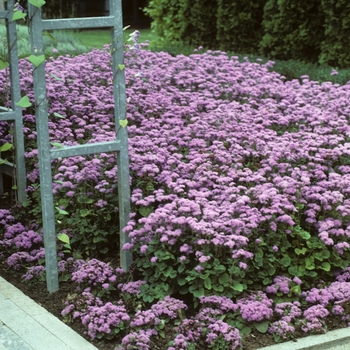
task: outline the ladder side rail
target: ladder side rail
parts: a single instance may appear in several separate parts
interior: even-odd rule
[[[109,0],[109,4],[110,14],[115,15],[115,17],[111,41],[112,43],[111,49],[112,55],[113,85],[115,112],[115,125],[117,134],[120,125],[119,121],[124,120],[126,116],[126,106],[125,77],[124,70],[119,69],[119,65],[124,64],[124,45],[122,19],[122,5],[121,0]],[[130,218],[130,184],[129,165],[127,128],[121,128],[118,133],[121,149],[117,156],[118,180],[119,210],[120,244],[120,260],[122,268],[127,271],[132,263],[132,255],[130,251],[126,251],[122,249],[124,244],[130,242],[129,234],[122,232]]]
[[[8,16],[6,22],[7,30],[8,52],[9,52],[11,92],[11,102],[12,110],[14,113],[14,137],[15,159],[15,165],[17,188],[17,198],[20,203],[26,201],[26,175],[24,142],[23,127],[22,108],[15,104],[20,100],[21,96],[20,80],[18,56],[17,40],[16,21],[11,21]],[[8,0],[8,12],[10,15],[14,6],[14,0]]]
[[[119,121],[125,119],[126,110],[125,97],[125,80],[124,73],[118,66],[123,63],[124,56],[123,51],[122,10],[121,0],[109,0],[111,15],[104,18],[91,18],[55,20],[41,20],[41,10],[28,3],[29,12],[32,54],[44,52],[42,36],[43,30],[68,29],[80,25],[84,28],[99,27],[109,27],[113,28],[112,37],[113,54],[112,58],[115,111],[116,137],[115,141],[73,146],[61,149],[50,149],[49,134],[47,115],[47,103],[45,73],[45,63],[33,68],[34,85],[39,161],[39,170],[41,189],[44,235],[47,281],[47,287],[50,294],[58,289],[58,281],[56,239],[53,204],[51,159],[110,151],[117,151],[119,206],[120,232],[120,256],[122,268],[127,270],[132,262],[132,254],[122,250],[122,245],[130,240],[122,231],[129,219],[130,209],[130,184],[127,129],[119,127]]]
[[[38,153],[40,185],[42,209],[45,254],[46,280],[47,288],[50,294],[57,291],[59,287],[58,282],[57,242],[55,227],[55,218],[53,205],[52,176],[49,134],[47,104],[46,77],[45,76],[45,61],[38,66],[33,68],[34,90],[35,101],[36,119]],[[35,7],[28,3],[30,27],[31,50],[33,55],[40,54],[44,52],[43,44],[41,18],[41,9]]]

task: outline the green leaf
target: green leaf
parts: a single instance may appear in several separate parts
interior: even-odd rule
[[[70,240],[68,235],[63,233],[62,234],[58,234],[57,237],[61,242],[68,244],[70,244]]]
[[[24,13],[20,11],[16,11],[13,13],[12,20],[12,21],[21,20],[19,19],[24,19],[26,17],[26,13]]]
[[[3,69],[8,67],[9,65],[9,63],[1,60],[0,58],[0,69]]]
[[[211,280],[208,276],[204,281],[204,287],[209,290],[210,290],[212,289]]]
[[[315,268],[314,258],[312,257],[308,258],[306,258],[305,261],[305,265],[306,269],[310,270],[314,270]]]
[[[146,186],[146,190],[151,191],[153,191],[155,189],[152,182],[148,182]]]
[[[0,152],[4,152],[10,150],[13,146],[13,145],[9,143],[7,143],[3,144],[0,148]]]
[[[29,3],[38,8],[42,7],[46,2],[43,0],[29,0]]]
[[[17,102],[16,105],[23,108],[26,108],[31,106],[31,102],[29,100],[28,96],[24,96],[20,99],[21,100]]]
[[[303,247],[305,248],[299,249],[300,248],[295,248],[294,250],[297,255],[304,255],[306,253],[307,249],[308,248]]]
[[[125,128],[127,126],[128,122],[128,120],[126,119],[122,120],[120,120],[119,123],[121,127]]]
[[[54,182],[56,183],[63,184],[64,182],[60,180],[55,180]]]
[[[240,283],[235,281],[233,284],[233,290],[241,292],[244,290],[244,286]]]
[[[91,212],[87,209],[81,209],[80,211],[80,215],[81,217],[85,217],[89,215],[90,213]]]
[[[327,262],[323,262],[320,267],[322,269],[325,271],[328,271],[326,272],[330,271],[331,267],[331,265]]]
[[[280,261],[284,267],[286,267],[290,266],[291,262],[291,258],[287,255],[283,255],[283,257]]]
[[[243,328],[239,330],[240,335],[243,336],[251,334],[252,330],[253,329],[247,326],[244,326]]]
[[[45,55],[41,55],[37,56],[33,55],[30,55],[28,58],[28,59],[33,65],[37,67],[45,61]]]
[[[118,68],[122,71],[125,69],[125,65],[123,64],[118,64]]]
[[[269,266],[267,271],[268,271],[269,276],[274,276],[276,272],[276,268],[272,265]]]
[[[57,148],[60,148],[61,149],[65,147],[59,143],[54,142],[50,142],[51,145]]]
[[[204,288],[202,287],[201,286],[198,290],[194,290],[192,294],[193,294],[194,297],[199,298],[199,297],[204,295]]]
[[[256,329],[261,333],[266,333],[269,327],[269,322],[267,321],[263,321],[261,322],[254,322],[253,324]]]
[[[42,35],[45,36],[49,37],[50,40],[54,42],[55,40],[55,38],[51,33],[47,32],[43,32]]]
[[[63,80],[52,73],[49,74],[56,79],[56,80],[61,81]]]
[[[224,287],[221,285],[215,285],[214,283],[213,288],[214,290],[219,292],[223,292],[224,291]]]
[[[65,119],[65,117],[60,114],[56,112],[54,112],[54,116],[62,119]]]
[[[153,214],[154,209],[153,211],[153,207],[143,207],[145,206],[141,207],[139,210],[139,213],[144,217],[148,217],[152,212]]]
[[[17,190],[17,186],[15,185],[13,186],[12,187],[13,190]]]
[[[226,267],[223,265],[215,265],[213,269],[215,273],[221,272],[225,272],[226,271]]]
[[[220,275],[218,279],[220,284],[227,284],[229,282],[230,278],[229,274],[225,273],[224,273]]]
[[[185,278],[180,276],[177,278],[177,282],[179,286],[184,286],[187,282]]]
[[[64,215],[69,215],[69,213],[67,211],[63,210],[58,207],[55,207],[59,213],[59,214]]]
[[[301,291],[301,287],[298,285],[294,285],[296,286],[293,286],[290,290],[289,294],[293,294],[293,293],[297,295],[300,295]]]

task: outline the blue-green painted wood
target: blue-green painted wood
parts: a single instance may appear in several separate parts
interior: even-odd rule
[[[58,279],[57,250],[55,224],[55,219],[53,203],[52,178],[48,117],[46,92],[45,62],[36,67],[33,66],[34,93],[35,99],[36,123],[40,184],[42,210],[46,273],[46,282],[48,291],[52,293],[58,290],[59,286]],[[28,13],[30,20],[31,53],[34,55],[40,55],[44,52],[42,32],[41,9],[35,7],[28,3]]]
[[[26,173],[24,151],[24,137],[23,132],[22,109],[15,104],[21,99],[20,90],[20,80],[18,62],[17,37],[16,28],[16,22],[11,21],[15,4],[15,0],[8,0],[7,5],[7,11],[0,11],[0,18],[6,18],[7,39],[9,63],[11,89],[11,111],[3,112],[3,108],[0,112],[0,121],[14,121],[14,130],[15,162],[13,165],[13,175],[16,180],[17,190],[17,198],[19,202],[24,202],[26,199]],[[1,182],[0,193],[3,192],[2,179],[1,175],[0,182]],[[0,170],[1,172],[3,167],[1,167]]]
[[[121,149],[117,156],[118,174],[119,211],[120,227],[120,247],[122,248],[124,244],[130,241],[128,234],[125,234],[122,230],[130,219],[129,217],[130,211],[130,184],[129,165],[127,128],[122,128],[118,131],[120,125],[119,121],[125,119],[126,115],[125,77],[124,70],[120,70],[119,66],[124,63],[124,45],[122,19],[122,7],[121,0],[116,1],[110,1],[110,13],[116,15],[115,22],[118,25],[114,25],[111,39],[112,45],[111,49],[112,55],[113,78],[115,113],[115,120],[116,134],[118,135]],[[127,271],[132,262],[132,255],[129,251],[125,251],[121,249],[120,254],[121,267]]]
[[[91,17],[87,18],[65,19],[57,19],[43,20],[43,30],[48,30],[69,29],[74,29],[95,28],[99,28],[114,27],[115,23],[115,16],[107,16],[105,17]]]
[[[90,144],[86,144],[82,145],[65,147],[63,148],[51,149],[51,158],[54,159],[68,157],[100,153],[105,152],[120,151],[121,147],[120,142],[112,141],[104,142]]]
[[[52,293],[58,289],[58,279],[55,222],[53,205],[51,159],[105,152],[117,151],[119,212],[120,230],[120,259],[122,268],[127,271],[132,261],[132,256],[130,252],[122,250],[123,243],[129,242],[129,236],[122,231],[129,219],[130,209],[130,185],[127,129],[120,127],[119,121],[125,119],[126,113],[125,90],[125,82],[124,71],[119,69],[119,65],[124,62],[122,16],[121,0],[109,0],[110,16],[93,18],[49,20],[41,20],[41,10],[28,4],[29,11],[32,54],[39,55],[44,53],[42,35],[44,30],[50,30],[74,28],[85,28],[108,27],[113,28],[112,35],[112,67],[113,65],[116,134],[116,140],[114,141],[50,149],[48,126],[45,72],[45,63],[33,68],[37,129],[39,168],[42,206],[47,284],[48,291]]]

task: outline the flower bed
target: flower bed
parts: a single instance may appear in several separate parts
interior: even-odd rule
[[[239,348],[253,328],[273,334],[277,341],[292,338],[296,328],[310,334],[327,330],[326,317],[331,314],[346,322],[349,318],[348,293],[350,217],[349,180],[350,129],[349,120],[350,85],[319,84],[303,76],[301,81],[289,81],[269,70],[273,63],[239,62],[237,57],[229,57],[223,52],[197,52],[188,57],[133,50],[126,53],[127,112],[133,213],[125,230],[133,241],[123,247],[133,252],[135,260],[132,272],[126,273],[105,263],[118,248],[117,195],[117,169],[114,154],[67,158],[53,161],[55,205],[57,209],[57,232],[69,237],[69,244],[60,244],[60,278],[76,284],[80,292],[69,300],[63,314],[70,321],[81,319],[91,337],[107,337],[120,343],[118,349],[149,349],[154,344],[163,344],[163,349],[195,349],[198,343],[209,349]],[[67,146],[90,142],[106,141],[114,138],[112,79],[109,53],[107,48],[72,58],[66,56],[47,62],[50,140]],[[33,110],[29,107],[24,113],[29,199],[24,208],[14,208],[16,218],[7,210],[0,211],[0,250],[2,259],[13,269],[23,269],[25,279],[44,278],[42,236],[41,232],[35,122]],[[21,89],[33,100],[30,62],[21,60]],[[9,123],[0,122],[0,142],[10,142]],[[0,72],[0,96],[6,96],[7,76],[4,70]]]

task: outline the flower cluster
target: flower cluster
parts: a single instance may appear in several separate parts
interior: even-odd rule
[[[92,259],[88,261],[83,265],[78,270],[72,273],[72,281],[73,281],[79,284],[83,284],[92,286],[96,286],[98,284],[102,284],[110,282],[112,283],[116,281],[116,276],[113,272],[113,268],[111,268],[108,264],[103,262],[96,259]]]
[[[324,288],[315,288],[300,294],[301,289],[312,286],[314,277],[328,280],[339,267],[348,266],[350,259],[350,218],[349,113],[350,83],[343,86],[310,81],[307,75],[289,82],[271,70],[272,63],[255,63],[218,51],[173,57],[166,53],[129,50],[125,55],[128,132],[133,214],[124,230],[132,240],[122,248],[133,251],[141,281],[118,284],[119,292],[138,297],[145,282],[154,289],[161,284],[176,292],[185,291],[198,301],[198,295],[207,295],[199,299],[202,306],[198,314],[180,321],[172,347],[180,348],[201,339],[211,346],[222,343],[235,349],[239,342],[238,332],[221,318],[227,313],[238,313],[245,323],[271,321],[274,313],[282,318],[271,325],[270,332],[282,338],[289,337],[300,317],[304,331],[323,331],[327,311],[348,319],[344,305],[349,301],[348,286],[349,270],[344,270],[335,282]],[[70,213],[58,221],[59,229],[68,230],[74,240],[74,247],[94,258],[72,269],[72,279],[83,291],[64,310],[63,314],[83,319],[92,337],[115,332],[127,318],[123,304],[105,304],[95,296],[101,291],[109,291],[117,281],[119,273],[99,259],[117,242],[118,174],[114,153],[71,157],[52,161],[54,181],[52,189],[59,207]],[[115,136],[113,82],[109,49],[105,48],[72,58],[68,56],[48,60],[46,67],[50,141],[67,146],[113,140]],[[16,223],[9,211],[0,210],[0,256],[11,267],[18,269],[36,264],[44,257],[42,237],[39,229]],[[148,348],[157,333],[158,320],[164,317],[174,321],[178,315],[176,310],[185,310],[184,303],[169,297],[156,303],[149,309],[134,313],[128,322],[146,329],[131,332],[123,340],[124,347]],[[28,196],[32,202],[31,214],[38,219],[39,178],[34,109],[26,108],[23,115],[29,183]],[[33,102],[32,66],[28,60],[20,60],[21,88]],[[303,311],[294,303],[273,306],[272,297],[283,297],[294,293],[312,306]],[[0,71],[0,104],[10,107],[5,90],[8,73],[6,69]],[[0,140],[8,140],[9,123],[0,122]],[[138,50],[138,32],[131,35],[132,48]],[[30,278],[44,269],[32,267],[25,278]],[[70,268],[70,262],[61,261],[60,270]],[[235,296],[236,303],[224,296]],[[242,297],[249,290],[251,295]]]
[[[241,315],[243,319],[249,322],[259,322],[266,319],[270,319],[273,314],[272,304],[273,306],[273,300],[269,299],[263,292],[258,292],[246,298],[243,298],[237,301],[237,304],[240,310]]]

